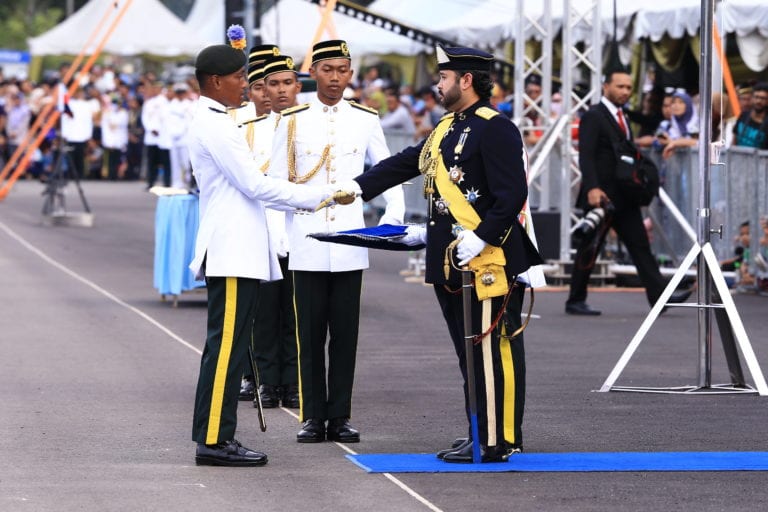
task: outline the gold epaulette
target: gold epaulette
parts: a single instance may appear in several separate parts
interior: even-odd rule
[[[281,111],[280,114],[282,116],[286,116],[309,109],[310,105],[309,103],[303,104],[287,108]]]
[[[375,109],[361,104],[351,100],[347,100],[348,102],[351,106],[356,108],[378,116],[379,112]]]
[[[240,126],[261,121],[268,118],[270,114],[264,114],[253,119],[246,121],[242,122]]]
[[[454,114],[453,112],[449,112],[445,114],[440,118],[439,122],[441,122],[445,120],[448,120],[453,118]]]
[[[499,114],[499,112],[491,108],[483,106],[476,109],[475,114],[480,117],[486,120],[489,120]]]

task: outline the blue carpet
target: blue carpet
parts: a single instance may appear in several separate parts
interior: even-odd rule
[[[768,471],[768,452],[607,452],[605,453],[526,453],[513,455],[508,462],[477,464],[460,464],[446,463],[436,458],[434,454],[372,454],[346,455],[350,460],[368,472],[375,473],[423,473],[446,472],[610,472],[627,471]]]

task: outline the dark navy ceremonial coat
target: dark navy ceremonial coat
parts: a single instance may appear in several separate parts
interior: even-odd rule
[[[510,279],[532,266],[543,262],[518,219],[527,197],[527,188],[522,139],[519,130],[509,119],[495,111],[488,102],[479,101],[464,111],[441,120],[453,124],[440,143],[440,153],[447,169],[461,172],[457,184],[463,194],[468,197],[481,220],[474,233],[490,245],[503,247],[506,260],[506,272]],[[445,278],[443,266],[446,247],[455,239],[452,229],[456,221],[446,209],[442,208],[440,195],[436,192],[429,216],[426,257],[426,283],[446,284],[453,288],[461,285],[460,273],[452,268],[449,280]],[[419,156],[425,141],[382,161],[355,179],[361,187],[364,200],[369,200],[391,187],[419,175]]]

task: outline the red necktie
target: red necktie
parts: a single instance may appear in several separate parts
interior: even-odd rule
[[[622,110],[620,108],[617,112],[618,122],[618,124],[622,132],[625,136],[626,138],[627,134],[627,131]]]

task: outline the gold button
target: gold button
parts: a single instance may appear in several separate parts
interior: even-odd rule
[[[333,107],[333,112],[337,112],[338,111],[338,107],[336,106]]]
[[[323,112],[328,112],[329,109],[328,106],[324,106],[323,108]]]
[[[335,220],[335,216],[330,216],[329,221],[333,221]]]

